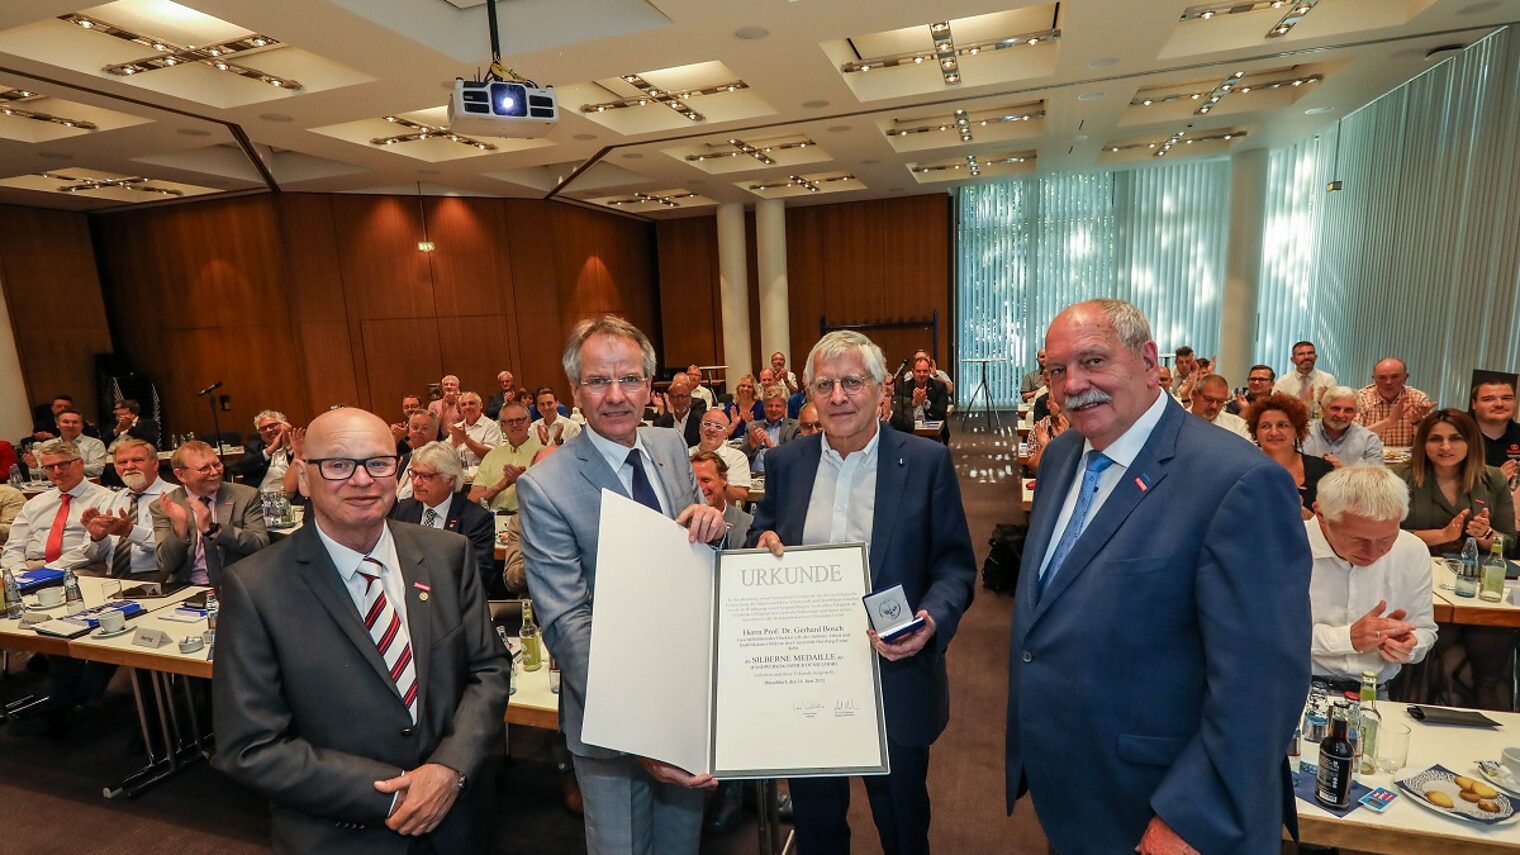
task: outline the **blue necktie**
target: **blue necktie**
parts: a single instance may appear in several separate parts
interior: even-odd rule
[[[636,448],[629,452],[626,462],[632,466],[633,472],[631,492],[631,498],[657,512],[663,513],[657,495],[650,482],[643,466],[640,451]]]
[[[1077,541],[1085,527],[1086,520],[1097,491],[1099,477],[1114,461],[1102,453],[1095,450],[1088,453],[1088,457],[1075,507],[1053,555],[1044,572],[1039,579],[1039,593],[1043,594]]]

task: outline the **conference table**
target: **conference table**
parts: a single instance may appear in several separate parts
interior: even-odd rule
[[[1458,774],[1482,780],[1474,762],[1480,759],[1499,760],[1503,747],[1520,745],[1520,714],[1483,711],[1485,715],[1501,724],[1493,729],[1435,726],[1408,717],[1405,703],[1378,701],[1378,708],[1385,724],[1395,722],[1407,725],[1411,731],[1406,766],[1395,773],[1358,774],[1356,780],[1370,788],[1385,787],[1399,793],[1399,798],[1381,815],[1362,806],[1342,819],[1299,797],[1297,803],[1302,842],[1372,853],[1438,855],[1478,855],[1520,851],[1520,819],[1494,825],[1482,825],[1444,816],[1397,787],[1394,780],[1411,776],[1437,763]],[[1304,742],[1302,761],[1317,763],[1317,744]],[[1520,796],[1509,797],[1520,806]]]
[[[1520,580],[1507,580],[1505,588],[1505,596],[1498,603],[1486,602],[1474,597],[1458,597],[1454,590],[1455,575],[1442,560],[1432,558],[1434,612],[1436,623],[1497,627],[1520,629],[1520,607],[1511,602],[1516,589],[1520,587]],[[1520,745],[1520,738],[1515,744]]]

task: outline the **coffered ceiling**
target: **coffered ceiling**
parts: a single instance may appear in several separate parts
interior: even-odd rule
[[[0,202],[94,210],[263,190],[552,197],[654,219],[702,214],[719,203],[778,198],[808,204],[940,191],[965,182],[1050,172],[1118,168],[1286,145],[1345,115],[1501,25],[1520,20],[1520,0],[1068,0],[1061,2],[762,0],[741,4],[695,0],[500,0],[504,63],[557,93],[561,120],[543,140],[455,133],[444,108],[456,76],[475,77],[490,61],[484,0],[113,0],[8,0],[0,6]]]

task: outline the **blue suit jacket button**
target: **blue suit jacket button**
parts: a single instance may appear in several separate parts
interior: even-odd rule
[[[1030,663],[1033,658],[1032,653],[1027,650],[1022,653],[1022,662],[1026,663]]]

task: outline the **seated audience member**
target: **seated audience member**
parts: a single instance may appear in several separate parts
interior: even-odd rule
[[[1066,431],[1070,426],[1063,409],[1053,398],[1049,403],[1049,415],[1037,422],[1029,433],[1027,442],[1028,466],[1031,472],[1037,472],[1044,450],[1053,439]]]
[[[411,463],[413,487],[413,497],[396,502],[389,515],[391,519],[457,533],[467,538],[483,583],[490,597],[497,598],[504,595],[501,580],[493,570],[495,532],[493,515],[464,494],[464,471],[458,456],[449,444],[437,440],[413,451]],[[504,413],[516,413],[523,419],[521,431],[526,432],[526,411],[515,402],[504,407]]]
[[[152,504],[158,569],[165,579],[199,585],[221,586],[224,568],[270,545],[259,493],[253,487],[224,480],[224,467],[209,444],[196,440],[182,444],[171,456],[171,468],[181,485]]]
[[[774,383],[779,383],[785,387],[788,395],[795,394],[801,390],[801,386],[796,374],[787,367],[785,354],[779,351],[771,355],[770,362]]]
[[[1333,466],[1352,465],[1359,463],[1376,466],[1384,466],[1384,452],[1382,440],[1373,432],[1356,422],[1359,395],[1349,387],[1336,386],[1328,388],[1321,398],[1322,417],[1312,422],[1303,444],[1304,453],[1323,458]]]
[[[106,569],[96,559],[91,538],[81,519],[86,510],[107,508],[116,499],[112,491],[86,479],[82,457],[76,444],[63,440],[49,440],[36,445],[41,471],[56,489],[46,491],[27,500],[13,520],[0,560],[0,567],[15,572],[45,566],[55,569],[73,569],[92,575],[102,575]]]
[[[501,408],[506,401],[516,397],[517,391],[514,387],[514,377],[510,371],[503,370],[496,375],[500,388],[492,394],[482,410],[487,418],[493,421],[498,421]]]
[[[912,367],[911,379],[904,382],[895,394],[902,400],[893,407],[912,413],[914,421],[943,421],[948,413],[949,395],[947,386],[933,375],[932,364],[927,355],[915,357]]]
[[[157,446],[161,435],[160,427],[156,421],[142,416],[140,404],[133,399],[122,399],[115,402],[113,409],[114,423],[110,429],[111,439],[108,450],[121,440],[128,437],[145,441]]]
[[[796,420],[787,417],[785,412],[787,395],[785,387],[778,383],[765,387],[763,393],[763,420],[751,424],[743,444],[743,451],[750,462],[752,473],[765,474],[764,458],[767,451],[787,442],[797,436],[798,428]]]
[[[1515,421],[1515,383],[1512,378],[1484,379],[1473,388],[1470,400],[1470,412],[1483,438],[1485,465],[1499,468],[1512,483],[1520,473],[1520,427]]]
[[[157,548],[152,505],[174,487],[159,477],[159,464],[156,446],[128,435],[114,443],[112,451],[114,469],[127,489],[114,494],[112,503],[101,510],[89,507],[80,518],[99,550],[95,557],[103,563],[112,577],[135,577],[160,582],[167,578],[157,563]]]
[[[691,385],[693,400],[702,402],[707,409],[713,409],[716,405],[716,399],[712,391],[704,385],[701,369],[696,364],[688,366],[686,373],[687,378]]]
[[[815,404],[808,402],[801,407],[798,416],[798,436],[808,436],[822,433],[823,426]]]
[[[1194,387],[1204,375],[1201,371],[1193,349],[1189,346],[1183,345],[1176,348],[1174,352],[1174,361],[1172,372],[1174,378],[1173,389],[1179,400],[1185,403],[1191,401],[1191,394]]]
[[[702,414],[700,422],[701,439],[698,445],[689,449],[689,453],[707,451],[717,453],[729,467],[729,480],[728,501],[742,503],[748,500],[752,478],[748,460],[743,452],[729,445],[726,440],[731,430],[728,417],[722,409],[709,409]]]
[[[581,431],[581,425],[569,418],[570,412],[558,399],[551,387],[543,386],[533,392],[531,407],[527,410],[531,421],[530,429],[544,446],[560,445],[576,436]]]
[[[413,449],[420,448],[436,440],[438,432],[436,417],[427,409],[420,409],[412,412],[408,417],[405,434],[403,440],[407,445],[407,450],[400,455],[397,473],[397,500],[409,498],[412,494],[412,485],[410,469],[411,454]]]
[[[702,402],[694,400],[691,384],[686,374],[678,374],[671,382],[663,399],[667,405],[666,411],[656,417],[653,421],[654,426],[672,428],[682,435],[688,446],[698,445],[701,436],[700,423],[702,414],[708,408]]]
[[[1489,551],[1494,533],[1503,534],[1508,552],[1515,544],[1515,524],[1513,503],[1506,478],[1499,469],[1485,465],[1482,436],[1472,418],[1460,410],[1449,408],[1430,413],[1417,427],[1409,463],[1397,469],[1410,485],[1411,507],[1403,525],[1427,544],[1433,555],[1459,552],[1468,537],[1475,537],[1482,552]]]
[[[1291,348],[1291,360],[1295,370],[1282,374],[1273,385],[1273,391],[1295,396],[1309,407],[1311,415],[1318,409],[1321,398],[1326,389],[1337,385],[1334,375],[1316,368],[1317,352],[1314,343],[1307,341],[1298,341]]]
[[[533,462],[537,454],[545,447],[534,432],[529,429],[527,410],[519,401],[511,401],[501,410],[502,443],[488,453],[481,462],[469,494],[470,501],[484,503],[490,510],[516,513],[518,509],[516,482]]]
[[[1046,352],[1042,346],[1037,352],[1037,366],[1026,373],[1021,380],[1020,391],[1021,400],[1025,402],[1031,402],[1045,385],[1044,368]]]
[[[774,372],[771,368],[767,367],[762,369],[757,376],[757,394],[772,385],[776,382]]]
[[[1189,412],[1195,416],[1238,435],[1248,440],[1252,438],[1244,419],[1224,411],[1224,405],[1230,401],[1228,382],[1221,375],[1207,375],[1193,382],[1191,391]]]
[[[1391,357],[1379,361],[1374,368],[1373,383],[1359,390],[1359,405],[1358,422],[1377,434],[1385,445],[1398,447],[1411,446],[1417,425],[1436,407],[1426,394],[1406,384],[1408,377],[1407,368],[1401,359]]]
[[[8,475],[11,471],[12,467],[17,467],[20,462],[20,458],[17,453],[15,446],[7,440],[0,440],[0,474]]]
[[[38,405],[34,411],[33,433],[22,444],[29,447],[32,441],[43,441],[61,438],[56,425],[57,416],[65,410],[77,410],[74,398],[67,394],[59,394],[54,397],[49,405]],[[83,435],[100,438],[99,429],[85,420]]]
[[[923,358],[929,361],[930,376],[937,380],[944,385],[948,396],[953,399],[955,384],[946,372],[938,368],[936,360],[926,351],[921,349],[914,352],[908,361],[908,368],[902,372],[902,382],[904,386],[915,380],[914,366],[919,358]]]
[[[1420,663],[1438,638],[1433,613],[1432,578],[1428,553],[1422,541],[1399,527],[1410,506],[1407,486],[1397,474],[1381,466],[1349,465],[1325,476],[1320,482],[1313,516],[1305,524],[1313,560],[1310,585],[1313,631],[1311,652],[1313,679],[1337,694],[1360,687],[1362,671],[1377,672],[1378,698],[1387,699],[1386,684],[1397,675],[1403,663]]]
[[[734,549],[744,548],[753,516],[728,499],[728,466],[721,456],[713,452],[698,451],[691,456],[693,470],[700,490],[709,505],[722,511],[729,530],[723,548]]]
[[[1179,397],[1174,387],[1175,385],[1172,369],[1166,365],[1159,365],[1157,369],[1158,377],[1158,384],[1162,390],[1171,396],[1186,408],[1190,402],[1184,400]]]
[[[1276,376],[1275,371],[1269,366],[1262,364],[1252,365],[1248,372],[1247,385],[1243,393],[1237,393],[1236,397],[1226,406],[1226,411],[1235,415],[1240,415],[1248,405],[1260,397],[1271,393]]]
[[[464,392],[459,395],[458,407],[461,414],[461,420],[446,426],[450,444],[454,447],[464,467],[477,466],[486,454],[502,442],[501,430],[497,423],[484,417],[480,395],[473,392]]]
[[[389,425],[391,433],[396,442],[397,456],[402,456],[413,447],[409,444],[408,435],[408,425],[411,414],[418,410],[426,411],[426,408],[422,406],[421,399],[415,395],[408,394],[403,397],[401,406],[402,412],[402,417],[400,421]],[[430,441],[439,437],[434,436]]]
[[[8,539],[13,522],[26,502],[25,495],[18,489],[7,484],[0,484],[0,546]]]
[[[763,404],[758,400],[756,382],[752,375],[744,375],[737,382],[732,400],[724,405],[723,410],[732,425],[732,432],[730,438],[742,438],[747,431],[749,422],[764,420]]]
[[[445,375],[439,382],[440,397],[427,405],[429,409],[439,421],[441,431],[446,431],[450,425],[454,424],[461,420],[462,415],[459,409],[459,402],[461,394],[459,377],[453,375]]]
[[[61,440],[73,445],[82,458],[85,478],[98,478],[102,473],[109,459],[105,445],[101,440],[83,434],[85,423],[81,413],[73,409],[64,409],[57,414],[55,426]],[[35,455],[28,453],[24,459],[25,465],[34,471],[37,464]]]
[[[1300,493],[1305,519],[1309,516],[1316,498],[1318,481],[1333,470],[1332,466],[1321,458],[1301,452],[1301,444],[1308,430],[1308,407],[1294,396],[1275,392],[1260,399],[1247,409],[1247,423],[1250,434],[1264,453],[1285,468],[1292,475]]]
[[[1481,435],[1475,422],[1465,413],[1451,408],[1434,411],[1422,421],[1415,432],[1409,465],[1396,469],[1410,486],[1410,511],[1402,525],[1426,544],[1431,555],[1458,553],[1469,536],[1475,538],[1486,555],[1495,534],[1502,535],[1511,549],[1515,542],[1515,515],[1512,497],[1502,471],[1485,464]],[[1448,670],[1464,656],[1472,674],[1472,698],[1463,698],[1463,704],[1508,712],[1512,707],[1514,631],[1501,628],[1453,625],[1443,631],[1437,653]]]
[[[292,427],[283,413],[267,409],[255,416],[254,423],[258,437],[246,445],[244,457],[227,468],[244,483],[260,491],[284,490],[284,481],[292,460],[291,441]]]

